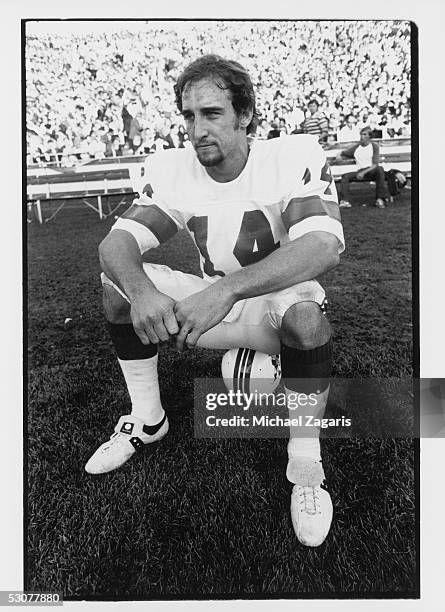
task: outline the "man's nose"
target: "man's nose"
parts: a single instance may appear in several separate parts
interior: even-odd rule
[[[195,140],[199,142],[202,138],[208,135],[208,130],[207,121],[203,118],[195,118],[194,129],[194,136]]]

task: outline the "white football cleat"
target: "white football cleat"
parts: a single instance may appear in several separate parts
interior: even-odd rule
[[[125,415],[120,418],[110,439],[98,448],[85,465],[85,470],[91,474],[100,474],[109,472],[120,467],[135,453],[143,451],[146,445],[157,441],[161,439],[168,433],[169,425],[167,417],[165,413],[163,418],[158,424],[149,426],[144,424],[143,420],[132,415]]]
[[[320,546],[323,542],[328,534],[332,520],[333,512],[333,507],[330,495],[327,491],[319,486],[313,487],[294,485],[291,498],[291,517],[293,526],[297,537],[300,542],[306,546],[315,547]]]
[[[349,202],[345,200],[341,200],[339,204],[339,207],[342,208],[351,208],[352,206]]]

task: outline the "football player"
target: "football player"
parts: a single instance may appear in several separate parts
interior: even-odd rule
[[[119,467],[141,448],[164,437],[168,430],[168,420],[160,400],[157,372],[158,344],[175,337],[178,350],[185,346],[226,349],[242,346],[267,353],[281,353],[282,373],[287,391],[317,395],[319,414],[324,410],[328,393],[332,351],[330,325],[324,313],[325,292],[315,278],[335,266],[345,245],[335,187],[323,151],[314,135],[288,136],[267,141],[255,141],[248,137],[254,130],[256,118],[254,90],[248,73],[239,63],[208,54],[191,63],[178,78],[175,89],[177,107],[183,116],[193,148],[164,150],[147,158],[143,193],[115,224],[100,246],[104,307],[110,333],[131,399],[132,413],[121,417],[111,438],[96,451],[85,466],[89,473],[104,473]],[[322,486],[324,478],[318,437],[304,438],[291,436],[288,446],[287,478],[294,484],[291,500],[291,516],[298,539],[308,546],[319,546],[327,535],[333,515],[330,495]],[[200,254],[202,278],[142,261],[142,254],[174,236],[180,229],[188,230]]]

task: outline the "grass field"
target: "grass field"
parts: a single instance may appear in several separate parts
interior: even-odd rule
[[[301,547],[293,533],[289,513],[290,485],[285,478],[286,440],[196,440],[193,436],[193,377],[219,376],[221,351],[190,351],[180,354],[169,348],[161,349],[160,370],[161,392],[171,425],[170,434],[153,450],[111,474],[94,478],[84,472],[84,464],[96,447],[110,435],[119,416],[129,411],[129,402],[102,318],[97,245],[112,225],[111,219],[102,222],[86,207],[69,206],[47,225],[28,225],[29,382],[28,477],[26,591],[60,591],[68,599],[140,599],[222,597],[376,596],[416,596],[414,449],[412,439],[325,440],[322,447],[325,468],[335,508],[333,526],[325,543],[318,550]],[[411,219],[410,192],[406,190],[386,211],[359,205],[373,200],[370,187],[354,186],[355,207],[342,213],[347,246],[340,266],[321,279],[330,300],[330,317],[335,337],[334,377],[399,377],[412,376],[411,253]],[[187,235],[182,234],[150,255],[151,260],[196,273],[198,261]]]

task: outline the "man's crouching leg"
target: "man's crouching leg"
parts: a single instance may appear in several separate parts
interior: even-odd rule
[[[323,417],[329,390],[329,378],[332,358],[331,335],[331,328],[319,305],[314,302],[303,302],[292,305],[286,312],[283,318],[280,332],[282,372],[286,393],[295,395],[298,401],[291,403],[302,407],[290,411],[290,418],[295,417],[296,413],[303,414],[303,424],[309,415],[319,419]],[[325,477],[321,459],[318,426],[317,427],[291,428],[288,452],[287,479],[294,484],[291,503],[291,513],[293,525],[298,538],[304,545],[317,546],[323,542],[329,530],[332,518],[332,503],[328,492],[320,487]]]
[[[101,445],[85,465],[86,472],[98,474],[108,472],[121,466],[136,452],[144,449],[144,445],[160,440],[168,431],[168,420],[161,404],[158,380],[157,364],[158,360],[157,345],[152,344],[144,345],[135,332],[131,322],[129,301],[105,280],[103,286],[103,305],[108,328],[127,387],[132,403],[131,413],[120,418],[109,441]]]

